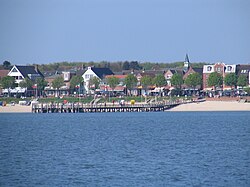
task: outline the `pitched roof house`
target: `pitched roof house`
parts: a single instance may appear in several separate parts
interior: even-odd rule
[[[18,84],[26,78],[28,78],[32,80],[35,80],[36,78],[43,77],[43,74],[38,70],[37,66],[24,66],[14,65],[10,71],[9,70],[8,76],[14,77],[16,81],[17,85]]]
[[[84,87],[87,93],[88,92],[89,94],[90,89],[88,88],[92,85],[90,85],[90,80],[94,77],[96,77],[100,79],[101,80],[107,75],[114,75],[114,73],[108,68],[102,68],[88,67],[86,71],[85,72],[82,76],[84,80]]]

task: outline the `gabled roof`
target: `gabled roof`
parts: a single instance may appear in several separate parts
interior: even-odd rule
[[[182,75],[183,76],[184,75],[184,71],[179,69],[169,69],[169,71],[173,74],[177,74],[175,73]]]
[[[114,73],[108,68],[99,68],[91,67],[91,70],[101,79],[102,79],[107,75],[114,75]]]
[[[25,78],[28,77],[29,74],[39,74],[42,78],[43,76],[43,75],[38,69],[36,70],[35,66],[21,66],[17,65],[15,66]]]
[[[203,74],[203,68],[192,68],[193,70],[201,75]]]

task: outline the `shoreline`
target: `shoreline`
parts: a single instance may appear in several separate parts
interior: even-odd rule
[[[165,111],[166,112],[177,112],[196,111],[212,111],[210,112],[217,111],[250,111],[250,103],[243,103],[235,101],[203,101],[205,102],[189,103],[185,104],[181,104],[177,106]],[[12,106],[9,104],[5,106],[0,106],[0,114],[3,113],[32,113],[32,107],[30,106],[25,106],[17,104],[14,106]]]
[[[191,111],[189,112],[196,111],[206,111],[210,112],[223,111],[250,111],[250,103],[243,103],[236,101],[203,101],[205,102],[190,103],[186,104],[182,104],[168,110],[168,111],[172,112]]]

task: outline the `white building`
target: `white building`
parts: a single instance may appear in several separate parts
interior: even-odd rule
[[[90,87],[93,86],[88,84],[90,84],[90,80],[94,77],[96,77],[100,79],[100,80],[104,80],[102,79],[105,78],[106,75],[114,75],[114,73],[108,68],[102,68],[88,67],[88,68],[84,74],[82,76],[84,80],[84,87],[87,93],[91,92],[90,91]]]

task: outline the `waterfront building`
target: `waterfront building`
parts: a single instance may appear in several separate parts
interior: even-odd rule
[[[14,65],[11,69],[7,75],[8,76],[14,77],[15,81],[15,82],[17,85],[15,88],[11,89],[5,89],[4,88],[3,93],[7,93],[10,91],[11,94],[13,95],[22,94],[20,95],[24,94],[27,89],[28,88],[21,88],[19,85],[19,83],[23,81],[26,77],[27,78],[33,81],[34,81],[38,78],[42,78],[44,77],[42,73],[39,70],[37,65],[35,66],[26,66]]]
[[[88,67],[86,71],[84,72],[82,76],[84,80],[84,87],[87,93],[90,93],[90,89],[91,85],[90,84],[90,80],[94,77],[96,77],[101,80],[100,81],[104,78],[105,78],[106,75],[114,75],[114,73],[108,68],[100,68],[92,67]]]
[[[227,74],[232,73],[236,73],[236,65],[227,65],[221,62],[219,62],[213,65],[204,65],[203,68],[203,89],[206,91],[211,90],[214,88],[209,86],[208,85],[208,79],[211,73],[216,72],[222,75],[223,79]],[[223,85],[219,88],[216,89],[221,90],[231,89],[231,87],[225,85],[223,80]]]

